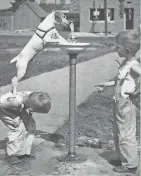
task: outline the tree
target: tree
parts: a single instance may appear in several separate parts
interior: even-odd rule
[[[119,14],[120,18],[123,18],[124,14],[124,8],[125,0],[118,0],[119,2]]]
[[[12,5],[12,11],[14,12],[19,8],[21,4],[25,2],[27,0],[14,0],[16,1],[11,3]]]

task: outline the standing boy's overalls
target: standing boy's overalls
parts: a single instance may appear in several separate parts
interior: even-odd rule
[[[30,155],[34,138],[34,135],[36,127],[35,122],[31,114],[29,113],[24,109],[20,112],[21,111],[15,111],[4,109],[0,109],[0,118],[3,122],[10,130],[10,131],[8,134],[8,141],[6,147],[6,154],[9,156],[15,155],[17,156],[26,155],[24,154]],[[2,96],[0,100],[1,103],[3,103],[6,101],[8,101],[8,96]]]
[[[125,92],[134,92],[136,87],[135,80],[135,79],[130,70],[133,64],[140,64],[135,60],[128,62],[123,66],[119,69],[118,78],[120,81],[120,85],[116,85],[115,95],[114,100],[114,119],[113,128],[115,147],[119,158],[122,162],[122,164],[124,164],[129,168],[135,168],[138,164],[137,144],[136,135],[136,107],[133,99],[131,99],[127,94],[126,96]]]

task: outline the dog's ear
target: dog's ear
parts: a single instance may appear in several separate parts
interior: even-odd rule
[[[63,18],[64,18],[64,14],[60,11],[55,11],[55,20],[57,23],[61,23]]]

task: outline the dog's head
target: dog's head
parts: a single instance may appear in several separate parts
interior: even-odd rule
[[[54,12],[55,16],[55,19],[56,23],[66,26],[70,25],[69,24],[69,22],[64,14],[60,11],[56,11]]]

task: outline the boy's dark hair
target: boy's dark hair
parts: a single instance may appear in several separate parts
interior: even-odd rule
[[[48,113],[51,108],[51,99],[48,93],[40,92],[32,92],[32,93],[28,95],[25,106],[28,108],[30,108],[34,111],[32,112],[44,113]]]
[[[131,49],[130,50],[133,54],[134,56],[139,49],[140,47],[140,38],[139,33],[133,30],[129,30],[131,31],[123,31],[118,33],[116,37],[117,44],[118,43],[120,44],[125,48]]]

